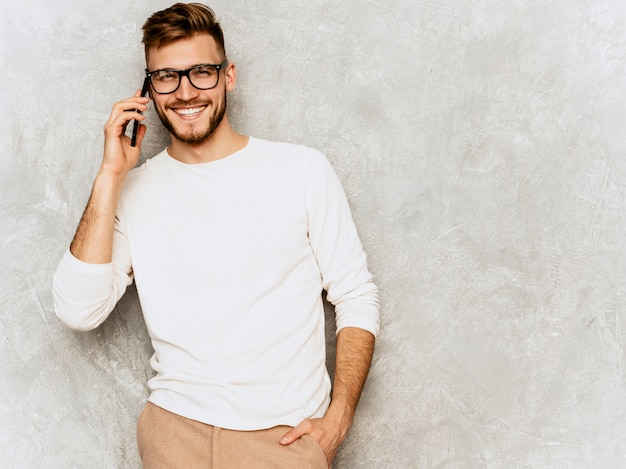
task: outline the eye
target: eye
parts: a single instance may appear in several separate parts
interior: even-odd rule
[[[164,70],[162,71],[155,72],[152,76],[154,81],[155,80],[156,80],[160,82],[166,82],[178,80],[178,74],[176,71]]]
[[[192,73],[197,76],[200,77],[208,77],[213,75],[216,71],[214,67],[208,66],[200,66],[200,67],[193,69]]]

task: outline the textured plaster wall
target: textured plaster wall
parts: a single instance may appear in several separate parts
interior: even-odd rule
[[[626,383],[624,365],[626,289],[626,7],[621,0],[498,1],[488,0],[287,1],[217,0],[212,3],[225,27],[230,59],[238,65],[239,84],[229,101],[232,121],[239,131],[260,137],[308,144],[325,151],[344,183],[383,298],[383,324],[375,361],[354,426],[334,468],[617,468],[626,465]],[[0,420],[0,468],[138,468],[133,424],[144,402],[150,348],[134,289],[129,291],[105,325],[90,333],[74,333],[61,325],[52,313],[50,276],[74,232],[99,165],[103,126],[113,102],[131,95],[142,80],[141,24],[151,12],[170,5],[170,1],[1,0],[0,29]],[[168,141],[153,113],[149,114],[150,130],[143,157],[150,157]]]

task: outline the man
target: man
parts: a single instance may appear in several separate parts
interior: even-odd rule
[[[150,362],[157,374],[149,381],[150,398],[138,421],[138,447],[144,467],[301,468],[329,467],[349,429],[370,365],[379,322],[378,296],[343,191],[327,160],[318,152],[306,147],[265,141],[236,133],[230,125],[226,111],[226,95],[236,87],[236,67],[226,59],[222,30],[211,9],[201,4],[177,4],[150,17],[143,28],[150,99],[135,95],[115,104],[105,127],[104,157],[77,232],[55,273],[53,287],[57,315],[68,325],[79,330],[93,329],[103,322],[134,279],[155,353]],[[141,120],[150,100],[171,136],[171,145],[136,169],[146,126],[139,125],[135,147],[124,132],[131,119]],[[322,289],[335,306],[337,326],[336,370],[331,400],[330,381],[325,365],[325,340]]]

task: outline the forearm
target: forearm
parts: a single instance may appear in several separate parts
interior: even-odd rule
[[[94,264],[105,264],[112,261],[112,250],[115,216],[120,195],[126,175],[114,174],[102,169],[95,180],[92,192],[70,247],[71,253],[78,259],[84,262]]]
[[[78,330],[89,330],[95,328],[106,319],[132,280],[129,249],[126,236],[116,223],[117,205],[125,177],[115,177],[105,170],[101,170],[95,180],[92,193],[68,252],[62,258],[53,277],[53,296],[56,315],[67,325]]]
[[[148,99],[141,96],[141,90],[137,90],[133,97],[115,104],[108,120],[104,127],[105,138],[104,147],[104,154],[100,171],[95,181],[90,199],[84,212],[70,247],[71,253],[78,259],[86,263],[99,264],[105,264],[112,261],[112,243],[117,206],[126,175],[136,164],[138,160],[142,141],[145,134],[145,126],[139,125],[136,146],[132,146],[129,138],[124,135],[124,129],[133,118],[142,121],[146,118],[140,113],[146,110]]]
[[[363,387],[368,374],[374,349],[375,338],[373,334],[364,329],[347,327],[340,330],[337,337],[335,378],[333,388],[331,404],[324,417],[320,419],[307,419],[287,432],[280,441],[280,445],[289,445],[305,434],[309,434],[319,443],[325,454],[329,467],[332,462],[340,445],[345,438],[350,428]]]
[[[344,438],[352,423],[353,417],[370,368],[374,349],[375,339],[373,334],[363,329],[351,327],[347,327],[340,330],[337,336],[336,355],[336,364],[331,404],[327,412],[326,417],[336,422],[342,430]]]

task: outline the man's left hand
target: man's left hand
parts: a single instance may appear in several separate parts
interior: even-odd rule
[[[316,440],[322,449],[326,457],[329,467],[334,459],[340,445],[344,440],[349,428],[342,428],[343,426],[337,422],[330,419],[327,414],[327,417],[315,419],[307,419],[302,422],[287,432],[280,440],[281,445],[286,446],[292,443],[304,435],[308,434]]]

